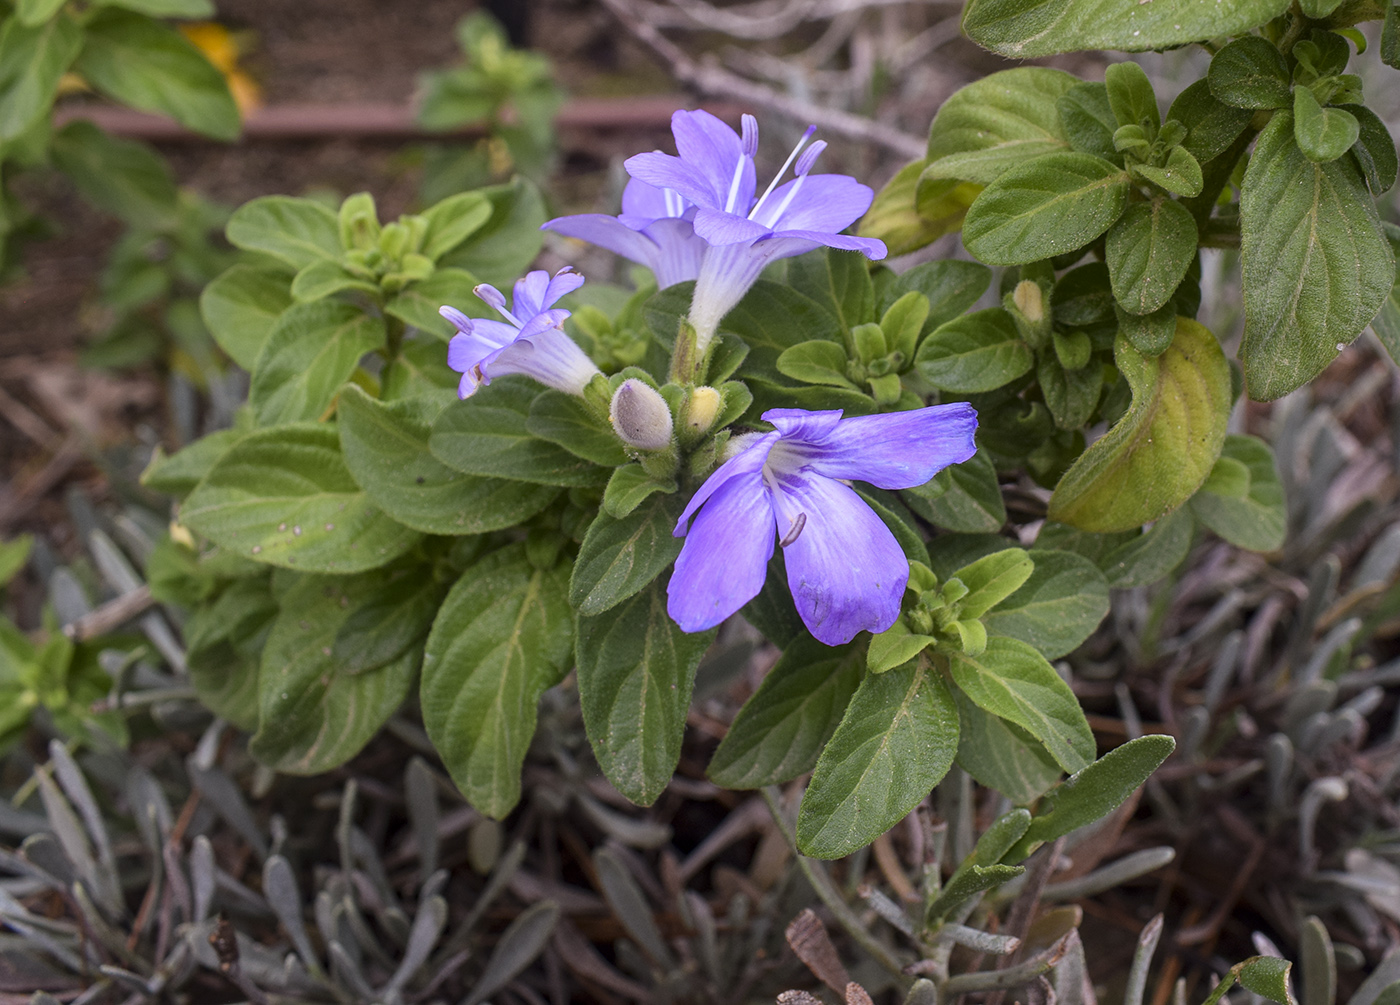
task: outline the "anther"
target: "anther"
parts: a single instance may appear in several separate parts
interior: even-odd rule
[[[807,518],[805,512],[802,512],[794,519],[788,533],[779,541],[780,547],[786,548],[792,544],[797,540],[805,526]]]
[[[767,199],[776,187],[783,176],[816,131],[816,125],[810,125],[801,138],[790,153],[787,159],[774,177],[765,191],[748,215],[748,219],[757,219],[757,215]]]

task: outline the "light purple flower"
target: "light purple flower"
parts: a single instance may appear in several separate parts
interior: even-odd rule
[[[571,313],[564,309],[550,309],[559,298],[579,288],[585,280],[565,266],[552,278],[543,270],[532,271],[514,284],[513,309],[507,309],[505,297],[495,288],[485,283],[475,288],[476,295],[503,316],[508,323],[487,319],[471,318],[451,306],[442,306],[438,312],[458,329],[448,345],[448,364],[463,375],[457,392],[464,400],[493,378],[509,374],[523,374],[557,390],[580,395],[595,374],[600,372],[581,348],[564,333],[561,326]]]
[[[843,235],[839,233],[865,213],[873,199],[872,189],[845,175],[812,175],[810,171],[826,143],[819,141],[803,150],[816,128],[810,126],[766,190],[756,199],[754,158],[758,143],[758,126],[752,115],[742,116],[742,136],[708,112],[680,110],[671,119],[678,156],[657,152],[638,154],[624,163],[631,176],[659,189],[669,189],[694,205],[693,231],[710,245],[699,270],[689,318],[696,330],[701,351],[708,345],[724,315],[742,298],[765,267],[774,260],[802,254],[819,246],[858,251],[875,260],[884,258],[888,250],[880,240]],[[778,182],[796,160],[795,179],[780,186]]]
[[[799,614],[813,636],[829,646],[847,643],[860,631],[884,632],[896,621],[909,573],[908,561],[888,527],[846,482],[857,479],[887,490],[921,486],[946,466],[968,460],[975,452],[976,411],[964,402],[905,411],[843,419],[841,410],[770,409],[761,416],[776,427],[773,432],[754,435],[748,445],[711,474],[681,514],[674,534],[687,536],[668,587],[668,614],[686,632],[700,631],[721,623],[761,591],[776,539],[784,549],[788,583]]]
[[[694,233],[692,222],[696,208],[674,190],[657,188],[633,178],[624,189],[621,215],[581,214],[556,218],[541,226],[564,235],[589,241],[650,269],[655,276],[659,287],[663,288],[697,278],[708,243]]]

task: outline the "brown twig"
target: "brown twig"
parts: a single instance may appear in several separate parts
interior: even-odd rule
[[[926,144],[924,140],[870,119],[837,109],[823,107],[782,94],[760,84],[742,78],[719,67],[699,64],[659,31],[632,0],[601,0],[622,24],[657,55],[676,79],[700,92],[740,101],[775,111],[799,121],[812,123],[827,131],[858,141],[878,144],[907,157],[920,158],[926,153]]]
[[[136,589],[112,599],[63,627],[64,634],[73,642],[81,642],[109,632],[143,613],[155,604],[150,588],[144,584]]]

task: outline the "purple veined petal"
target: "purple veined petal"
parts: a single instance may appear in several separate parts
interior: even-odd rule
[[[774,425],[785,441],[818,442],[829,436],[838,426],[843,414],[841,409],[815,411],[791,408],[776,408],[766,410],[760,418]]]
[[[732,457],[713,471],[688,503],[677,522],[672,536],[686,536],[688,523],[694,513],[732,479],[754,475],[760,473],[773,445],[778,442],[780,434],[775,432],[757,436],[744,451]]]
[[[688,533],[668,585],[668,614],[685,632],[698,632],[720,624],[760,592],[766,577],[767,565],[775,545],[774,515],[760,471],[749,471],[727,480],[708,500]]]
[[[616,217],[600,214],[580,214],[557,218],[546,223],[541,227],[565,236],[584,240],[613,252],[638,264],[649,265],[655,250],[655,242],[643,233],[641,227],[633,228],[626,225]],[[655,221],[646,220],[642,223],[649,225]]]
[[[545,306],[545,296],[548,289],[550,278],[546,270],[534,270],[517,280],[513,288],[512,312],[522,325],[541,312]]]
[[[551,307],[562,297],[579,289],[585,282],[585,277],[573,271],[572,267],[566,266],[556,272],[549,282],[543,298],[542,307],[547,308]]]
[[[527,340],[536,338],[541,332],[561,326],[571,315],[571,311],[556,308],[542,311],[531,317],[519,331],[518,338]]]
[[[791,451],[802,456],[812,472],[831,478],[864,481],[883,489],[905,489],[925,484],[945,467],[969,460],[977,452],[974,437],[978,422],[976,411],[968,402],[958,402],[905,411],[847,418],[838,423],[834,431],[819,442],[793,443]]]
[[[716,208],[725,208],[738,170],[738,185],[733,206],[745,212],[752,202],[755,186],[755,172],[752,158],[744,156],[742,138],[731,127],[715,116],[703,110],[688,111],[679,110],[672,115],[672,130],[679,157],[711,179],[717,199]]]
[[[448,364],[453,370],[464,373],[479,365],[485,357],[499,350],[501,347],[489,344],[486,340],[470,335],[459,334],[452,337],[448,344],[447,357]]]
[[[469,337],[479,340],[493,350],[502,348],[511,344],[520,337],[520,330],[512,325],[492,319],[473,319],[472,333]]]
[[[696,167],[685,162],[681,158],[655,151],[635,155],[624,161],[624,167],[632,178],[638,179],[657,188],[672,189],[689,201],[697,205],[722,209],[727,195],[728,177],[721,182],[709,177]]]
[[[522,374],[556,390],[571,394],[580,394],[599,370],[589,357],[561,330],[550,327],[526,339],[521,340],[503,349],[480,367],[484,375],[492,379],[507,374]]]
[[[697,278],[708,243],[694,234],[692,224],[682,219],[658,219],[642,232],[655,243],[655,254],[653,260],[645,263],[652,269],[659,287],[663,289],[675,284]]]
[[[439,307],[439,314],[457,329],[460,334],[470,334],[473,328],[473,320],[456,308],[446,305]]]
[[[848,175],[811,175],[788,182],[778,188],[765,205],[783,209],[776,219],[766,212],[761,216],[774,232],[801,231],[839,232],[852,224],[867,211],[873,200],[874,191]],[[789,202],[788,197],[795,189],[798,194]]]
[[[478,380],[476,371],[471,368],[462,373],[457,393],[460,400],[464,400],[474,395],[479,388],[486,381]]]
[[[669,191],[649,184],[639,179],[634,178],[629,180],[622,194],[620,216],[653,219],[681,217],[690,206],[683,196],[673,190]]]
[[[688,317],[702,342],[715,336],[724,316],[744,297],[772,257],[765,247],[775,242],[763,240],[751,245],[742,243],[710,247],[703,256]],[[806,250],[816,246],[808,241]]]
[[[909,563],[889,529],[848,485],[818,475],[787,475],[778,480],[772,498],[778,533],[784,544],[784,556],[791,593],[799,613],[812,636],[831,647],[849,642],[862,629],[878,633],[890,628],[900,613],[900,603],[909,575]]]
[[[742,243],[750,243],[769,234],[771,229],[763,225],[736,214],[713,209],[702,208],[697,211],[693,225],[696,234],[714,247]]]
[[[756,242],[756,247],[780,240],[788,240],[805,243],[807,250],[819,244],[837,250],[859,252],[869,259],[878,261],[886,257],[888,249],[881,240],[850,235],[821,233],[812,231],[784,231],[769,239]],[[785,251],[773,257],[789,257],[800,252]]]

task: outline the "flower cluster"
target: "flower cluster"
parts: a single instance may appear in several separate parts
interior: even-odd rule
[[[858,480],[886,490],[915,487],[975,453],[976,412],[965,402],[847,419],[840,410],[768,409],[761,417],[773,429],[730,438],[725,459],[693,494],[674,531],[686,538],[668,587],[668,612],[681,629],[692,633],[714,627],[760,593],[776,544],[783,548],[788,581],[798,612],[814,637],[830,645],[844,644],[861,631],[883,632],[897,620],[910,566],[895,537],[850,483]],[[741,300],[767,264],[823,246],[883,259],[887,251],[880,241],[840,233],[869,209],[873,191],[848,176],[811,174],[825,145],[808,129],[777,175],[760,195],[756,183],[757,122],[745,114],[740,133],[705,111],[677,111],[671,120],[678,154],[646,153],[630,158],[621,215],[584,214],[553,219],[544,227],[603,246],[652,270],[660,287],[696,280],[689,316],[696,353],[702,359],[724,316]],[[447,351],[450,365],[463,374],[458,394],[465,399],[497,375],[522,373],[556,389],[580,395],[600,371],[561,328],[570,313],[553,305],[584,282],[567,268],[552,276],[534,271],[516,284],[511,307],[493,286],[477,286],[476,294],[506,321],[472,319],[450,306],[440,311],[458,330]],[[673,421],[668,400],[641,380],[630,378],[616,385],[606,419],[634,456],[671,449]],[[715,414],[724,398],[714,388],[685,386],[673,400],[706,402]],[[695,426],[694,407],[677,418]],[[712,413],[697,432],[708,436]],[[794,178],[780,184],[791,166]]]

